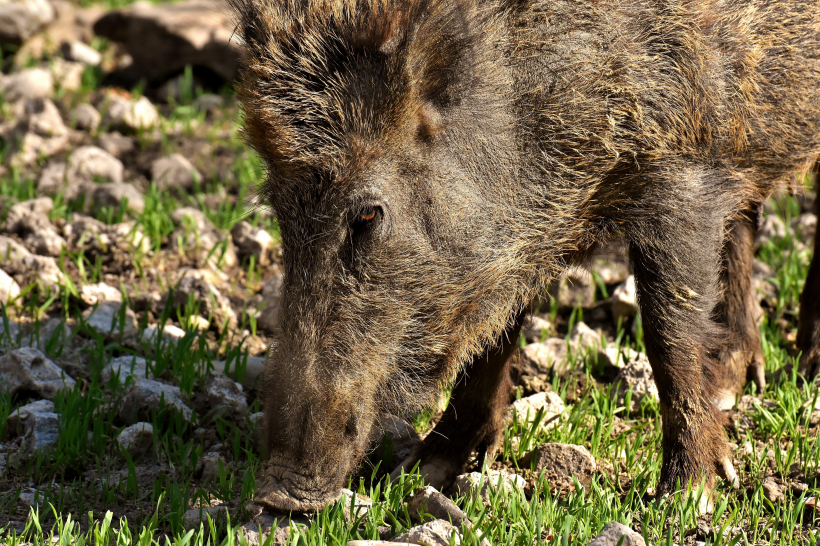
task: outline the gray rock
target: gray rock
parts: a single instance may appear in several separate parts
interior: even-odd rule
[[[265,282],[262,292],[262,300],[263,304],[259,312],[257,319],[257,327],[267,332],[273,332],[277,326],[280,302],[280,296],[282,281],[282,275],[277,273]]]
[[[94,188],[92,200],[96,207],[105,207],[118,208],[123,199],[127,199],[127,207],[139,214],[143,212],[145,207],[144,199],[142,194],[132,183],[112,182],[98,185]]]
[[[266,544],[269,546],[284,546],[289,542],[290,530],[286,516],[278,519],[278,520],[267,514],[259,514],[251,521],[242,526],[239,530],[237,534],[242,536],[247,542],[249,546],[259,546]],[[275,535],[270,538],[270,542],[267,542],[271,533]],[[274,528],[277,523],[279,524]]]
[[[407,500],[407,506],[408,512],[412,521],[418,523],[422,521],[422,514],[428,514],[437,519],[451,522],[455,527],[460,528],[471,523],[466,514],[452,501],[447,497],[431,486],[425,486],[416,490]]]
[[[814,240],[817,227],[817,216],[812,213],[804,213],[792,220],[791,225],[797,236],[803,242],[808,243]]]
[[[162,336],[161,344],[176,342],[185,337],[185,331],[178,327],[172,324],[166,324],[162,329],[161,337]],[[142,339],[150,343],[155,343],[158,335],[160,335],[160,330],[159,325],[153,324],[149,324],[142,333]]]
[[[219,478],[219,467],[221,462],[223,469],[228,470],[228,465],[218,452],[210,452],[203,455],[202,460],[203,465],[201,479],[206,482],[216,479],[217,481]]]
[[[221,406],[229,409],[228,415],[232,417],[244,419],[248,411],[247,399],[244,395],[243,390],[241,385],[223,375],[217,374],[210,374],[202,388],[201,396],[204,398],[204,407],[211,410]]]
[[[137,3],[127,8],[109,12],[95,23],[94,32],[115,42],[121,42],[133,59],[133,69],[149,81],[165,80],[180,72],[188,65],[205,67],[227,81],[233,79],[237,72],[239,60],[239,47],[236,40],[231,40],[233,25],[228,5],[216,0],[187,0],[179,2],[164,4]]]
[[[56,13],[54,8],[48,0],[4,0],[0,5],[0,44],[20,45],[33,35],[44,25],[54,20]]]
[[[629,267],[625,260],[609,259],[597,259],[593,261],[592,270],[600,276],[602,282],[608,285],[623,283],[629,275]]]
[[[389,438],[392,449],[392,462],[397,463],[403,461],[409,457],[413,452],[415,448],[421,444],[422,440],[412,424],[400,417],[387,413],[383,413],[379,415],[377,433],[383,435],[373,439],[377,441],[380,440],[385,436]]]
[[[90,308],[83,313],[83,317],[86,325],[104,336],[117,336],[121,334],[128,336],[136,334],[137,330],[137,321],[136,316],[132,310],[126,307],[124,325],[120,325],[120,311],[123,304],[118,302],[110,301],[101,302],[96,308]]]
[[[13,395],[20,393],[31,392],[45,398],[53,398],[62,389],[74,389],[75,381],[40,351],[34,348],[24,347],[8,352],[0,358],[0,392]]]
[[[23,447],[24,452],[46,451],[56,445],[59,435],[59,415],[54,412],[54,403],[49,400],[39,400],[14,410],[9,416],[7,421],[10,434],[14,436],[23,436]]]
[[[7,306],[9,301],[19,296],[21,290],[19,284],[10,276],[0,268],[0,302]]]
[[[38,255],[57,256],[66,245],[65,241],[57,232],[49,220],[47,214],[53,206],[51,199],[45,197],[18,203],[11,208],[2,229],[10,233],[15,233],[22,238],[25,246],[30,250]]]
[[[120,419],[127,423],[135,423],[139,421],[151,421],[151,413],[159,409],[161,400],[163,400],[166,407],[172,408],[181,414],[186,420],[191,420],[192,410],[182,401],[180,388],[149,379],[139,379],[133,383],[123,399],[119,414]]]
[[[631,411],[638,407],[646,395],[658,401],[659,397],[658,390],[654,380],[653,372],[647,357],[642,353],[637,352],[632,355],[627,355],[632,357],[623,367],[615,379],[616,383],[621,382],[617,392],[619,405],[624,403],[626,393],[628,388],[632,386],[632,404]]]
[[[34,253],[41,256],[59,256],[63,248],[67,246],[65,240],[57,233],[56,229],[49,224],[48,228],[37,231],[33,230],[25,237],[24,242],[28,249]]]
[[[68,187],[72,188],[81,193],[89,188],[93,188],[92,183],[97,182],[123,182],[124,167],[121,161],[107,152],[95,146],[82,146],[74,151],[69,158],[66,176]],[[66,199],[73,199],[79,195],[66,195]]]
[[[581,485],[588,486],[597,468],[595,460],[585,447],[572,444],[548,443],[540,446],[526,458],[524,464],[528,464],[532,457],[535,461],[535,476],[544,471],[544,476],[548,481],[552,490],[569,490],[574,488],[573,477],[576,477]]]
[[[223,97],[219,95],[209,93],[205,93],[196,98],[193,103],[196,108],[204,112],[212,112],[224,106],[225,101]]]
[[[53,93],[53,82],[51,74],[48,70],[41,68],[29,68],[12,74],[7,76],[0,76],[0,93],[4,96],[6,101],[12,102],[20,100],[33,101],[33,100],[49,98]]]
[[[155,128],[160,124],[160,115],[156,108],[147,97],[142,96],[135,100],[131,100],[116,94],[108,94],[101,104],[100,109],[103,115],[103,124],[109,127],[130,132],[138,132]]]
[[[257,381],[261,376],[264,370],[265,357],[249,355],[244,363],[245,367],[240,383],[246,388],[252,388],[256,386]],[[237,363],[235,359],[228,363],[223,359],[218,361],[213,361],[212,365],[215,373],[225,374],[226,364],[228,367],[228,371],[227,375],[233,379],[237,379],[236,367]]]
[[[553,326],[546,316],[531,315],[528,320],[523,331],[526,340],[531,343],[538,343],[546,340],[552,330]]]
[[[134,141],[129,137],[123,135],[116,131],[100,134],[98,138],[99,146],[104,150],[114,156],[119,157],[132,151],[135,149]]]
[[[369,512],[373,505],[372,499],[360,493],[356,493],[344,487],[341,491],[341,495],[337,502],[343,503],[345,508],[344,514],[346,521],[352,521],[362,517]]]
[[[0,263],[7,261],[18,261],[31,254],[25,247],[13,239],[5,236],[0,236]]]
[[[51,198],[47,197],[42,197],[17,203],[10,208],[5,222],[3,226],[4,231],[15,233],[19,233],[25,229],[27,224],[34,220],[27,219],[32,216],[43,225],[33,226],[36,230],[51,225],[46,215],[53,210],[53,202]]]
[[[151,170],[152,179],[156,184],[158,189],[184,192],[190,192],[194,187],[195,183],[202,184],[202,176],[189,160],[180,154],[174,153],[169,156],[163,157],[156,160],[152,163]]]
[[[218,525],[226,523],[228,515],[228,506],[222,505],[217,506],[204,506],[200,508],[194,508],[186,511],[183,518],[186,528],[191,529],[196,529],[202,524],[208,525],[208,517]]]
[[[775,477],[769,475],[763,482],[762,486],[764,497],[774,504],[779,502],[784,499],[784,488]]]
[[[561,308],[570,308],[579,307],[588,308],[593,304],[595,293],[595,285],[589,272],[573,269],[568,272],[556,282],[552,284],[549,290],[550,296],[557,299],[558,303]]]
[[[274,241],[272,236],[263,228],[255,228],[249,223],[245,221],[239,221],[231,231],[232,238],[240,258],[248,258],[255,255],[257,263],[268,264],[268,251],[273,245]]]
[[[566,405],[557,393],[551,391],[538,393],[515,401],[507,411],[506,416],[507,421],[512,422],[514,412],[519,422],[534,421],[539,411],[543,410],[543,416],[540,426],[545,429],[551,428],[557,425],[559,417],[566,409]]]
[[[112,377],[118,376],[120,384],[125,385],[129,377],[133,377],[132,382],[141,379],[149,379],[153,376],[149,375],[147,363],[145,358],[128,355],[113,358],[101,371],[101,382],[108,383]]]
[[[82,86],[82,77],[86,67],[83,63],[67,60],[57,57],[51,59],[49,65],[49,69],[56,88],[66,91],[76,91]]]
[[[478,495],[485,500],[489,500],[489,490],[500,487],[508,491],[512,491],[516,490],[523,491],[527,484],[524,478],[516,474],[512,474],[502,471],[489,470],[485,476],[480,472],[473,472],[457,476],[454,482],[453,487],[457,495],[462,496]]]
[[[65,283],[64,275],[57,265],[55,258],[51,257],[30,255],[22,258],[20,262],[26,270],[33,274],[37,281],[42,284],[44,288],[48,288],[52,290],[58,290],[59,286]]]
[[[184,207],[172,212],[172,219],[180,226],[169,238],[170,248],[174,250],[195,250],[199,259],[203,261],[207,260],[213,265],[220,263],[225,267],[232,267],[238,264],[235,247],[229,237],[223,232],[215,227],[202,212],[191,207]],[[224,244],[223,248],[212,251],[218,244]]]
[[[43,157],[50,157],[65,150],[69,143],[69,132],[62,119],[55,105],[49,99],[37,99],[24,102],[24,114],[21,121],[6,138],[12,145],[12,151],[9,162],[11,166],[22,167],[34,164]]]
[[[564,339],[556,338],[550,338],[541,343],[531,343],[526,346],[520,355],[537,368],[539,373],[549,373],[555,367],[556,371],[559,375],[568,371],[567,359],[568,353],[567,344]]]
[[[227,298],[207,279],[211,276],[205,270],[189,270],[184,272],[173,293],[173,304],[177,307],[183,307],[187,304],[188,298],[192,297],[200,302],[200,314],[205,317],[211,314],[220,330],[226,322],[232,330],[237,327],[237,317]]]
[[[637,314],[638,308],[636,288],[634,275],[630,275],[626,280],[615,289],[611,297],[611,305],[614,324],[617,324],[619,320],[624,324],[626,320],[630,319]]]
[[[608,524],[594,540],[588,546],[616,546],[620,544],[620,546],[645,546],[645,542],[642,536],[623,524],[617,522],[613,522]]]
[[[767,241],[772,240],[777,241],[786,236],[786,227],[782,220],[775,214],[768,214],[759,228],[755,236],[754,247],[755,253]]]
[[[593,329],[583,322],[577,322],[573,327],[570,333],[570,343],[575,351],[584,352],[589,348],[596,348],[600,346],[602,341],[602,333],[598,330]]]
[[[101,122],[101,115],[91,104],[83,103],[74,108],[71,114],[70,119],[71,121],[77,129],[93,132],[97,130]]]
[[[389,542],[398,543],[422,544],[426,546],[449,546],[453,544],[457,546],[461,544],[461,535],[459,531],[448,522],[443,520],[439,519],[416,526],[410,529],[405,533],[394,538]]]
[[[40,174],[37,185],[37,190],[39,194],[52,196],[56,195],[63,189],[66,184],[67,163],[60,161],[58,162],[49,162]],[[75,195],[78,192],[74,191]]]
[[[102,57],[100,53],[92,47],[78,40],[68,42],[64,42],[61,46],[61,52],[66,59],[84,64],[84,65],[95,66],[99,65],[102,61]]]
[[[117,441],[121,449],[128,452],[133,459],[140,459],[152,450],[154,443],[153,437],[154,433],[153,427],[151,423],[143,422],[139,422],[123,429],[117,437]]]
[[[120,290],[103,282],[80,286],[79,295],[83,302],[90,306],[108,301],[122,303],[122,294]]]

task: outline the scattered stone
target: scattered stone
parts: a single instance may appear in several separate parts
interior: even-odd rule
[[[268,514],[259,514],[254,517],[253,520],[242,526],[237,534],[241,534],[247,542],[249,546],[259,546],[263,545],[272,546],[283,546],[289,542],[290,532],[289,526],[286,518],[280,518],[278,521]],[[272,531],[275,535],[267,542]],[[279,523],[275,528],[273,526]]]
[[[600,346],[602,342],[602,333],[598,330],[593,329],[583,322],[577,322],[573,327],[570,333],[570,343],[575,351],[583,352],[589,348],[596,348]]]
[[[205,93],[194,99],[193,104],[198,110],[210,113],[224,106],[225,102],[224,98],[222,96],[210,93]]]
[[[7,76],[0,76],[0,92],[8,102],[14,102],[19,100],[32,101],[49,98],[53,92],[53,82],[51,74],[47,69],[39,68],[29,68],[14,73]]]
[[[219,472],[220,462],[222,465],[223,469],[227,469],[228,465],[218,452],[208,452],[202,458],[202,466],[203,464],[201,479],[206,482],[216,479],[217,481],[219,478]]]
[[[160,115],[156,108],[147,97],[143,96],[134,101],[117,94],[109,93],[103,102],[101,108],[103,115],[103,124],[110,127],[131,132],[137,132],[154,128],[160,124]]]
[[[12,206],[3,225],[3,231],[19,235],[28,249],[37,254],[44,255],[58,256],[62,248],[66,246],[66,242],[57,232],[49,220],[47,214],[54,207],[51,198],[44,197],[18,203]]]
[[[10,276],[4,271],[0,269],[0,302],[6,305],[13,299],[19,296],[20,292],[21,292],[19,284]]]
[[[255,387],[257,381],[264,371],[265,358],[263,357],[248,355],[244,363],[244,373],[239,381],[244,388],[251,388]],[[237,375],[236,371],[237,361],[233,360],[229,363],[223,359],[218,361],[213,361],[212,365],[215,373],[224,374],[226,366],[228,366],[228,371],[227,375],[233,379],[237,379]]]
[[[247,400],[243,392],[242,386],[223,375],[211,373],[208,377],[199,396],[199,404],[202,410],[201,415],[222,409],[227,418],[243,420],[248,412]]]
[[[345,511],[345,519],[349,521],[353,521],[364,516],[369,512],[373,505],[373,501],[368,497],[359,493],[355,493],[349,489],[343,488],[341,491],[341,495],[338,501],[344,503]]]
[[[645,542],[642,536],[623,524],[616,522],[611,522],[601,532],[588,546],[645,546]]]
[[[561,375],[569,371],[567,343],[564,339],[556,338],[551,338],[541,343],[531,343],[526,346],[522,352],[522,357],[528,360],[538,371],[538,373],[548,374],[554,367],[557,374]]]
[[[428,514],[438,519],[449,521],[457,528],[463,528],[464,525],[472,523],[463,511],[450,499],[431,486],[425,486],[416,490],[407,500],[407,506],[408,512],[412,521],[417,523],[422,522],[422,514]],[[460,476],[455,479],[457,484],[462,476]]]
[[[754,249],[756,253],[762,245],[769,240],[778,241],[786,236],[786,227],[782,220],[775,214],[767,214],[762,224],[757,231],[754,243]]]
[[[53,398],[62,389],[74,389],[75,381],[39,350],[28,346],[5,353],[0,359],[0,392],[14,396],[20,393],[32,393],[45,398]]]
[[[639,352],[627,347],[619,347],[611,346],[599,351],[597,361],[598,365],[606,367],[617,368],[619,372],[627,363],[642,356]]]
[[[523,491],[527,484],[524,478],[516,474],[511,474],[503,471],[489,470],[485,476],[478,472],[473,472],[457,476],[453,484],[453,488],[457,495],[466,497],[472,494],[477,494],[486,501],[490,499],[489,489],[495,490],[500,487],[507,491]]]
[[[588,308],[593,304],[595,296],[595,285],[589,273],[578,269],[573,269],[568,272],[549,288],[549,295],[557,300],[560,308],[569,309],[576,307]]]
[[[83,146],[74,150],[69,159],[66,174],[67,185],[66,199],[73,199],[92,188],[91,184],[97,182],[123,182],[124,167],[121,161],[107,152],[95,146]]]
[[[152,424],[145,422],[139,422],[123,429],[117,437],[117,441],[119,445],[123,450],[127,451],[134,460],[140,459],[152,450],[154,443],[153,437],[154,433]]]
[[[182,192],[190,192],[196,184],[202,184],[202,176],[189,160],[180,154],[175,153],[168,156],[160,158],[154,161],[151,167],[151,175],[152,179],[156,184],[158,189]]]
[[[184,308],[190,296],[200,302],[200,313],[204,316],[213,316],[216,327],[220,329],[227,323],[231,329],[237,328],[237,317],[227,298],[208,280],[208,274],[200,270],[186,270],[183,274],[173,292],[173,305],[178,308]]]
[[[537,315],[531,315],[523,331],[526,340],[532,343],[538,343],[547,338],[552,330],[552,325],[547,318]]]
[[[30,251],[38,255],[45,256],[52,256],[57,257],[66,246],[66,242],[57,232],[53,226],[49,223],[47,228],[37,230],[37,229],[24,230],[28,233],[25,237],[24,243]]]
[[[638,311],[637,295],[634,275],[630,275],[627,279],[614,290],[611,299],[611,306],[614,324],[618,324],[619,319],[623,325],[627,320],[635,316]]]
[[[101,114],[90,104],[84,103],[77,106],[71,113],[70,119],[73,125],[78,129],[93,132],[97,130],[101,121]]]
[[[100,53],[92,47],[78,40],[63,43],[61,47],[61,52],[66,59],[91,66],[97,66],[101,63],[102,57]]]
[[[77,91],[82,85],[82,77],[86,68],[84,64],[60,58],[53,58],[49,64],[49,70],[57,88],[66,91]]]
[[[274,242],[273,238],[264,228],[254,228],[251,224],[246,221],[239,221],[231,231],[232,238],[241,259],[248,258],[252,256],[256,257],[258,263],[264,264],[268,263],[268,252]]]
[[[774,504],[784,499],[784,487],[772,476],[768,476],[763,482],[762,487],[763,493],[765,498]]]
[[[185,331],[178,327],[172,324],[166,324],[162,329],[161,335],[163,343],[174,342],[178,341],[185,336]],[[160,332],[160,329],[158,325],[154,324],[155,325],[148,325],[143,332],[142,337],[146,342],[153,343],[156,341],[157,336]]]
[[[538,393],[515,401],[506,413],[508,422],[512,420],[514,411],[517,416],[519,422],[530,421],[534,420],[539,411],[543,410],[543,415],[540,426],[545,429],[551,428],[557,425],[559,417],[567,409],[559,395],[551,391]]]
[[[176,250],[195,249],[199,258],[204,262],[210,254],[209,262],[215,266],[220,263],[227,267],[232,267],[238,264],[235,248],[231,240],[220,230],[215,227],[202,212],[191,207],[184,207],[172,212],[172,220],[181,226],[169,237],[169,247]],[[220,249],[210,252],[219,244],[225,245]]]
[[[145,207],[144,199],[142,194],[133,184],[117,182],[96,185],[94,189],[92,200],[96,207],[102,207],[119,208],[124,198],[127,202],[127,207],[138,214],[142,213]]]
[[[237,41],[231,39],[233,24],[228,5],[216,0],[187,0],[179,2],[166,4],[137,3],[124,9],[110,11],[95,23],[94,32],[113,41],[121,42],[133,59],[133,69],[148,81],[163,81],[181,72],[186,66],[205,67],[226,81],[230,81],[236,76],[239,62],[239,51]]]
[[[267,332],[273,332],[277,326],[278,320],[280,301],[280,295],[283,278],[281,274],[276,274],[266,281],[262,290],[262,305],[257,318],[257,327]]]
[[[535,463],[535,474],[539,475],[543,470],[545,478],[549,481],[552,490],[569,490],[574,487],[573,476],[577,479],[582,486],[588,486],[597,468],[595,460],[585,447],[572,444],[548,443],[540,446],[524,458],[523,464],[528,464],[534,457]]]
[[[817,227],[817,216],[812,213],[803,213],[792,221],[791,226],[798,238],[804,242],[808,243],[814,240]]]
[[[60,161],[56,162],[49,162],[40,174],[37,185],[37,190],[39,194],[53,196],[58,194],[66,184],[66,179],[67,163]]]
[[[387,413],[382,413],[379,417],[377,432],[382,436],[373,439],[377,441],[381,439],[382,459],[389,459],[392,463],[396,464],[408,458],[413,452],[416,447],[421,444],[422,440],[412,424],[400,417]],[[386,453],[385,442],[385,436],[389,441],[391,453]]]
[[[628,265],[625,261],[611,260],[596,259],[593,264],[592,268],[600,277],[602,282],[607,285],[619,284],[625,281],[629,275],[629,269]]]
[[[5,0],[0,6],[0,44],[20,45],[33,35],[44,25],[54,20],[55,16],[55,9],[48,0]]]
[[[634,353],[635,357],[627,362],[616,377],[615,382],[621,382],[617,392],[618,405],[624,403],[625,399],[625,395],[629,387],[632,387],[631,411],[640,406],[641,402],[646,395],[655,400],[659,400],[659,395],[657,387],[649,361],[645,354],[641,353]]]
[[[183,517],[185,526],[189,529],[193,528],[197,528],[202,524],[208,525],[208,517],[216,523],[219,522],[223,524],[227,522],[228,514],[228,506],[222,505],[217,506],[206,506],[190,509],[186,511]]]
[[[131,309],[126,306],[124,312],[124,324],[120,324],[121,318],[120,314],[123,307],[122,302],[110,301],[104,301],[95,308],[91,308],[82,313],[86,326],[105,336],[117,336],[121,334],[126,336],[130,336],[135,334],[137,330],[137,319],[135,314]]]
[[[59,415],[54,412],[55,408],[54,403],[49,400],[40,400],[18,408],[10,414],[7,421],[9,432],[14,436],[23,436],[23,448],[24,452],[46,451],[56,445],[59,435]]]
[[[123,399],[119,414],[120,419],[127,423],[135,423],[141,421],[151,421],[152,413],[160,408],[160,403],[164,400],[164,405],[178,411],[186,420],[190,420],[193,411],[181,400],[180,388],[149,379],[138,379],[132,385]]]
[[[0,263],[7,261],[18,261],[31,254],[25,247],[13,239],[5,236],[0,236]]]
[[[37,99],[24,102],[24,113],[22,119],[7,137],[7,141],[11,143],[13,152],[10,160],[10,164],[19,168],[34,164],[43,157],[50,157],[65,150],[69,143],[69,132],[62,119],[55,105],[49,99]]]
[[[104,133],[98,136],[98,141],[101,148],[113,156],[119,157],[132,151],[135,149],[134,141],[130,138],[116,131],[108,133]]]
[[[89,306],[108,301],[122,303],[122,294],[120,290],[103,282],[94,284],[84,285],[79,289],[80,299]]]
[[[101,372],[101,381],[106,384],[116,375],[119,379],[120,384],[125,385],[129,377],[132,377],[134,381],[140,379],[147,379],[151,377],[148,371],[148,367],[147,362],[144,358],[130,355],[126,355],[114,358],[105,366]]]
[[[34,276],[37,281],[45,288],[56,290],[65,283],[64,275],[57,265],[55,258],[51,257],[30,255],[22,258],[20,261],[24,269]]]
[[[457,546],[461,544],[461,535],[458,530],[454,527],[449,522],[439,519],[416,526],[410,529],[405,533],[394,538],[389,542],[396,543],[400,543],[421,544],[427,546],[450,546],[451,544]]]

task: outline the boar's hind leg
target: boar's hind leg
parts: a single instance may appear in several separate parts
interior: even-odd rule
[[[820,226],[815,230],[814,251],[803,292],[801,296],[797,344],[802,353],[799,371],[807,377],[815,377],[820,371],[820,252]],[[815,212],[820,218],[820,160],[813,168],[815,199]]]
[[[761,392],[765,385],[764,360],[755,312],[756,308],[752,283],[752,270],[754,259],[754,244],[759,204],[755,203],[730,223],[728,235],[724,251],[723,283],[724,289],[723,300],[718,305],[717,314],[720,320],[729,330],[729,342],[721,345],[720,362],[724,365],[721,399],[721,405],[725,403],[733,406],[735,395],[741,393],[747,381],[754,381]]]
[[[416,461],[420,461],[420,472],[429,484],[439,489],[449,486],[464,466],[473,451],[492,456],[498,449],[503,432],[503,413],[509,404],[511,384],[509,377],[509,359],[518,347],[518,339],[524,315],[517,317],[516,323],[503,333],[495,346],[484,352],[462,371],[453,389],[449,404],[440,420],[414,455],[393,472],[394,478],[402,468],[409,470]]]
[[[707,490],[712,491],[715,473],[736,482],[737,478],[731,464],[723,426],[725,418],[715,404],[720,370],[718,355],[721,340],[725,339],[724,328],[713,320],[713,313],[720,296],[719,288],[724,220],[732,213],[732,203],[719,196],[727,194],[719,177],[691,171],[672,182],[653,184],[641,198],[647,209],[634,215],[643,221],[632,221],[628,227],[630,255],[635,273],[638,300],[644,325],[645,346],[659,392],[663,427],[663,463],[658,491],[660,495],[671,493],[690,484],[695,488],[705,478]],[[701,498],[702,508],[707,507],[708,495]]]

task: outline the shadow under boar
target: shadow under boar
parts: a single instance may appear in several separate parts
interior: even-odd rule
[[[450,405],[415,457],[430,482],[441,487],[451,481],[474,450],[489,456],[499,448],[503,410],[509,402],[508,364],[530,301],[567,267],[584,264],[595,247],[617,233],[626,238],[635,275],[648,355],[660,393],[663,430],[663,462],[658,494],[702,478],[713,488],[715,474],[736,482],[717,402],[740,391],[747,379],[764,382],[762,353],[752,310],[752,244],[760,203],[797,169],[810,170],[820,150],[820,0],[637,1],[548,0],[232,0],[246,55],[238,88],[245,115],[245,138],[266,163],[264,193],[281,227],[284,272],[277,340],[269,358],[264,403],[270,460],[257,501],[283,510],[313,510],[333,499],[363,456],[381,412],[411,412],[432,403],[442,386],[457,379]],[[803,297],[803,353],[818,355],[818,300],[816,291]]]

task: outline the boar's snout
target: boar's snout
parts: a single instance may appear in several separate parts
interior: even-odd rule
[[[336,377],[314,377],[311,366],[289,364],[278,366],[269,362],[267,373],[268,392],[266,397],[265,414],[269,458],[266,464],[264,480],[257,494],[256,501],[284,511],[311,511],[318,510],[338,498],[347,477],[364,454],[370,440],[370,431],[374,424],[371,405],[361,388],[357,389]]]

